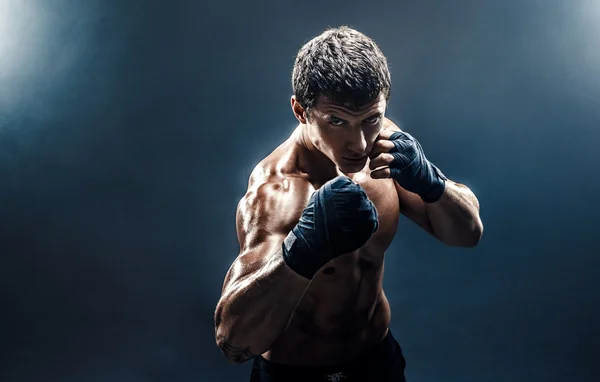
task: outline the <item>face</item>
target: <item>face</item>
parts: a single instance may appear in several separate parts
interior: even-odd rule
[[[301,123],[305,124],[307,137],[315,147],[325,155],[344,173],[355,173],[361,171],[365,165],[376,138],[382,129],[386,103],[383,94],[378,100],[366,105],[359,110],[353,110],[334,104],[324,97],[320,97],[310,112],[310,116],[307,120],[305,111],[292,98],[292,106],[297,117]]]

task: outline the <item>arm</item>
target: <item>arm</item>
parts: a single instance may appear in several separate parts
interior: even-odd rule
[[[215,315],[215,332],[217,344],[227,358],[234,363],[241,363],[268,350],[272,344],[286,328],[310,281],[291,270],[284,262],[282,256],[282,241],[298,220],[302,210],[308,199],[306,187],[293,180],[285,180],[280,183],[266,183],[256,187],[251,186],[249,191],[239,204],[237,215],[237,228],[241,249],[239,255],[230,268],[226,276],[221,297],[217,305]]]
[[[475,195],[468,187],[450,180],[446,180],[443,193],[439,199],[431,203],[427,203],[417,194],[407,190],[395,182],[400,202],[402,213],[410,219],[422,227],[428,232],[446,244],[454,246],[473,247],[477,245],[482,235],[483,225],[479,215],[479,203]],[[392,131],[402,131],[387,118],[384,122],[384,129]]]
[[[242,253],[228,274],[215,317],[217,342],[228,358],[234,362],[242,362],[269,349],[272,344],[286,328],[310,281],[323,266],[335,258],[352,252],[363,246],[377,229],[378,219],[375,207],[361,187],[345,176],[339,176],[329,181],[308,197],[312,187],[309,183],[298,178],[287,179],[277,184],[259,186],[256,198],[248,202],[249,210],[239,213],[238,231],[242,248]]]
[[[447,180],[445,190],[441,198],[433,203],[425,203],[419,196],[404,189],[396,183],[396,188],[398,192],[402,213],[441,241],[448,245],[464,247],[473,247],[478,244],[483,232],[483,226],[479,214],[479,203],[475,195],[464,185]]]

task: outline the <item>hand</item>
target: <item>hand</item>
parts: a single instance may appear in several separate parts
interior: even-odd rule
[[[378,216],[375,207],[362,187],[345,176],[339,176],[326,183],[318,190],[314,192],[297,225],[293,230],[296,236],[303,236],[313,251],[326,253],[334,257],[351,252],[363,246],[378,227]]]
[[[365,244],[378,227],[378,215],[375,207],[362,188],[347,177],[339,176],[325,184],[312,195],[297,224],[283,242],[283,256],[288,266],[299,274],[310,279],[326,263],[339,256],[355,251]]]
[[[426,203],[432,203],[438,200],[444,192],[446,178],[437,167],[427,160],[420,145],[416,139],[406,132],[389,130],[382,130],[375,143],[370,155],[371,178],[377,179],[392,178],[403,188],[419,195]]]

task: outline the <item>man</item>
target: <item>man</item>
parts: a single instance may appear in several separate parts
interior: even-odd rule
[[[437,167],[427,160],[417,140],[384,117],[390,94],[391,80],[386,58],[370,38],[347,26],[326,31],[303,46],[298,53],[293,72],[292,111],[300,123],[288,139],[257,165],[250,177],[248,191],[237,206],[237,228],[240,252],[227,274],[215,314],[216,342],[227,358],[237,364],[254,358],[251,381],[404,381],[405,362],[399,345],[390,332],[390,307],[382,287],[384,253],[394,238],[401,213],[448,245],[470,247],[477,246],[483,231],[477,199],[467,187],[447,179]]]

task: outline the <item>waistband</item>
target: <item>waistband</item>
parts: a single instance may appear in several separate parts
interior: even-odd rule
[[[255,358],[253,374],[267,374],[272,377],[284,378],[289,381],[292,377],[301,379],[319,376],[325,381],[330,380],[336,381],[344,378],[336,379],[336,375],[340,376],[345,375],[349,376],[363,372],[364,368],[377,363],[385,363],[393,357],[392,354],[403,358],[398,344],[394,338],[392,332],[388,329],[386,336],[376,345],[354,359],[350,361],[333,365],[313,366],[293,366],[280,364],[267,360],[261,356]],[[262,381],[271,379],[259,379]]]

